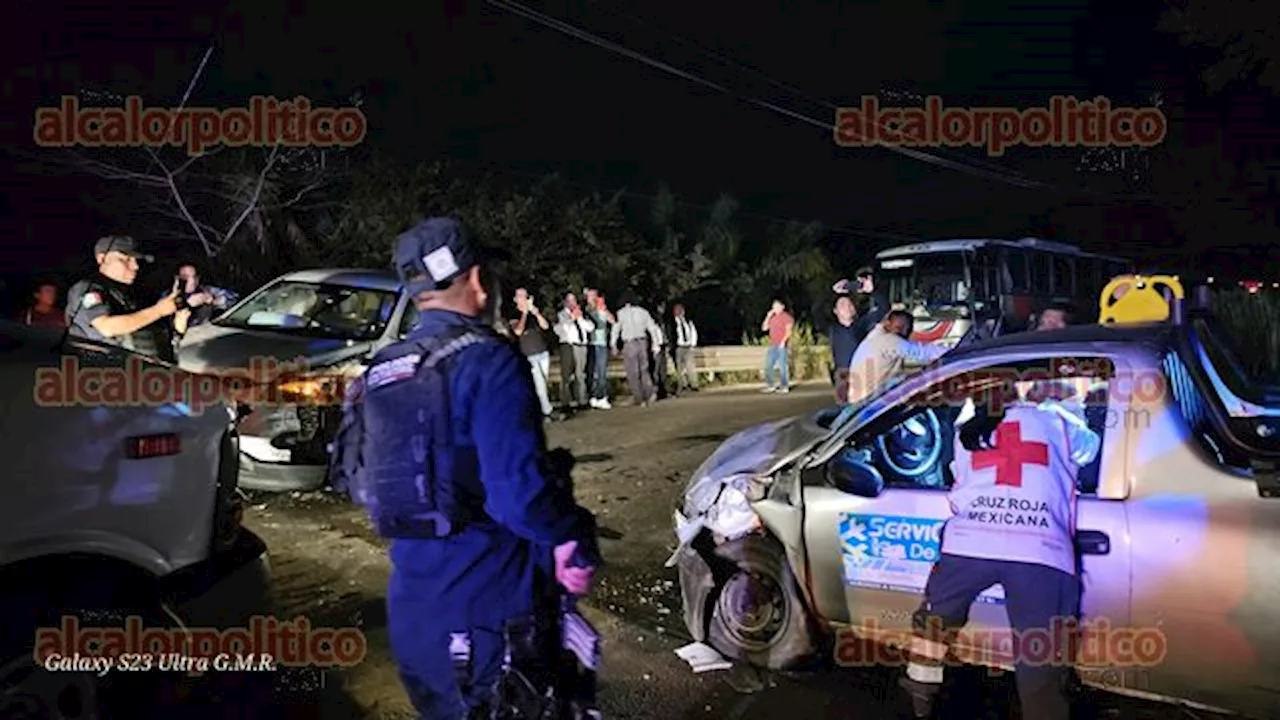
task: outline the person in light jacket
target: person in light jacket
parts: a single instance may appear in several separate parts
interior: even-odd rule
[[[874,394],[898,377],[907,360],[923,363],[931,362],[947,352],[948,348],[940,345],[915,342],[908,339],[912,331],[914,319],[910,313],[902,310],[893,310],[878,325],[874,326],[856,349],[849,367],[847,403],[859,403]]]

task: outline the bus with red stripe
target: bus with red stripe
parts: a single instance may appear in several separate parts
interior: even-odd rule
[[[1099,292],[1112,277],[1133,272],[1132,263],[1126,259],[1085,252],[1071,244],[1032,238],[1013,239],[949,239],[898,246],[877,253],[874,267],[876,288],[885,292],[893,308],[909,310],[916,317],[912,340],[955,346],[974,326],[975,320],[981,322],[978,329],[985,337],[1029,328],[1035,316],[1053,302],[1071,302],[1079,319],[1096,317]]]

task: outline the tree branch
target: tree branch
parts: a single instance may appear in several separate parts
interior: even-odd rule
[[[266,164],[259,176],[255,190],[243,210],[227,231],[225,235],[225,241],[229,241],[241,225],[257,205],[266,181],[267,176],[278,157],[280,146],[278,143],[273,149],[267,160]]]
[[[215,253],[208,240],[201,229],[200,225],[191,214],[175,182],[172,174],[151,148],[144,148],[155,163],[160,166],[165,174],[169,189],[182,214],[187,221],[195,230],[207,257],[213,257]]]

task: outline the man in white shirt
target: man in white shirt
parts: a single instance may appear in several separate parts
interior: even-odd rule
[[[566,293],[562,305],[562,310],[558,313],[555,333],[560,343],[561,396],[564,403],[570,411],[589,405],[587,377],[588,347],[595,325],[584,313],[574,293]]]
[[[1072,633],[1079,609],[1080,588],[1075,544],[1078,471],[1094,460],[1100,447],[1099,438],[1082,420],[1048,402],[1040,404],[1019,400],[1002,412],[979,405],[973,418],[958,428],[952,470],[955,481],[948,499],[953,513],[942,530],[941,555],[927,581],[924,600],[912,619],[915,632],[903,685],[912,698],[916,717],[929,717],[943,677],[950,642],[967,621],[971,605],[980,594],[999,583],[1003,588],[1014,639],[1014,664],[1023,717],[1050,720],[1069,720],[1070,711],[1067,689],[1071,664]],[[1033,638],[1033,631],[1050,642],[1044,652],[1020,650],[1019,638]]]
[[[875,394],[899,375],[907,360],[923,363],[931,362],[947,352],[948,348],[940,345],[915,342],[908,339],[912,331],[914,319],[909,312],[894,309],[878,325],[874,326],[857,347],[849,367],[847,403],[858,403]]]
[[[676,370],[676,383],[675,394],[679,395],[682,390],[686,388],[695,392],[699,391],[697,372],[694,366],[694,350],[698,345],[698,332],[695,324],[686,316],[685,307],[681,304],[677,304],[672,307],[675,342],[674,353],[674,359]]]
[[[634,293],[627,291],[622,298],[623,307],[616,313],[617,323],[611,328],[610,345],[615,348],[621,346],[629,389],[637,406],[647,406],[657,399],[649,369],[652,347],[660,341],[660,329],[650,313],[637,305]]]

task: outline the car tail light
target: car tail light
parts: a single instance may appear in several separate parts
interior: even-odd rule
[[[137,436],[128,438],[125,443],[125,454],[130,459],[143,459],[155,457],[170,456],[179,454],[181,450],[179,436],[175,434],[157,434],[159,435]]]

